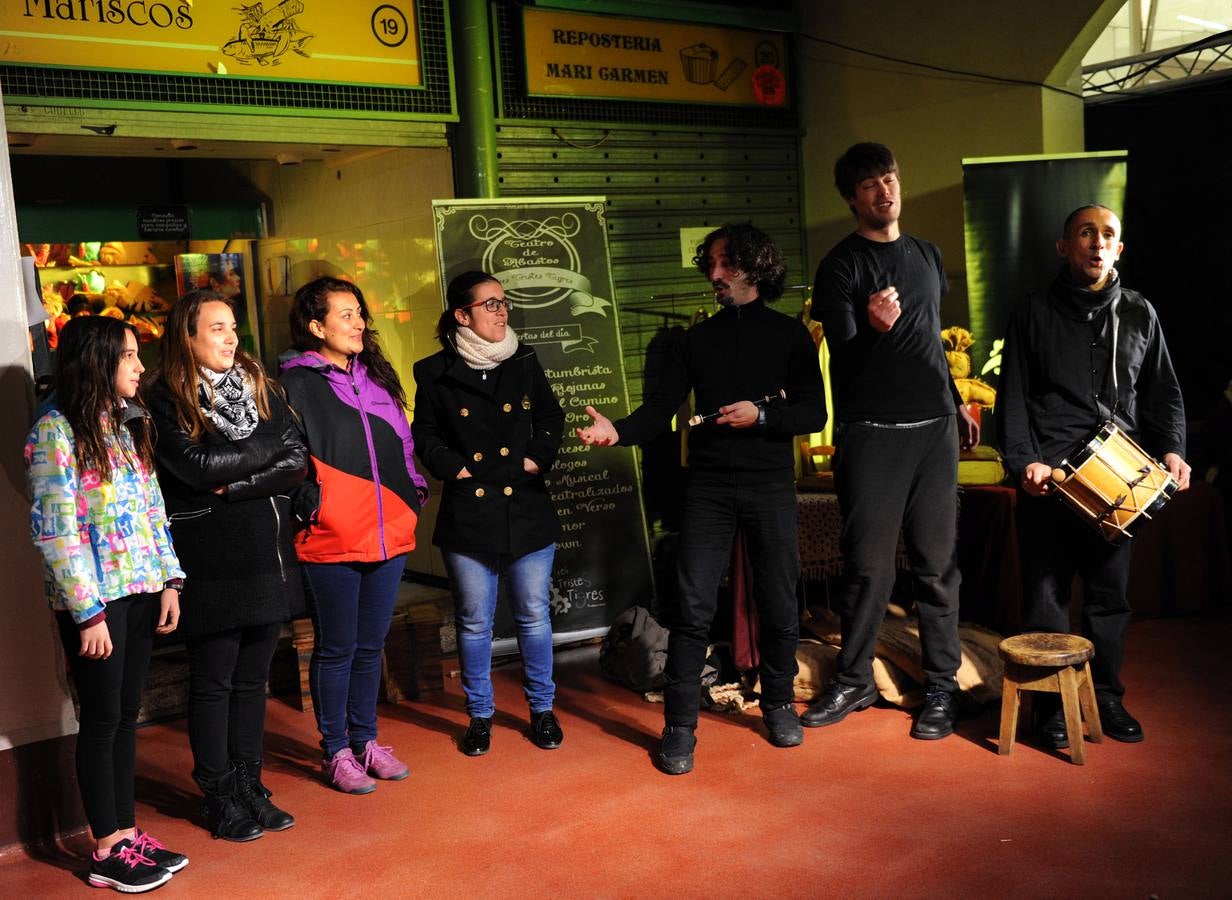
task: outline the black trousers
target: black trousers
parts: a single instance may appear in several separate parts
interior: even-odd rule
[[[958,630],[960,576],[956,562],[958,433],[953,415],[913,428],[886,428],[850,423],[842,427],[835,467],[835,483],[843,521],[841,547],[846,565],[840,610],[842,646],[837,662],[837,682],[864,687],[873,685],[872,664],[877,637],[895,583],[895,556],[901,527],[914,581],[926,687],[957,690],[955,675],[962,659]]]
[[[188,733],[194,760],[193,776],[205,791],[211,790],[216,781],[230,770],[232,761],[240,761],[251,767],[261,765],[266,705],[266,689],[271,661],[282,625],[274,623],[228,631],[190,639],[187,643],[189,675]]]
[[[1073,578],[1078,575],[1083,583],[1082,631],[1094,643],[1095,655],[1090,664],[1096,693],[1100,696],[1122,696],[1125,690],[1119,675],[1124,656],[1126,631],[1131,615],[1127,594],[1133,540],[1115,546],[1107,542],[1056,497],[1037,498],[1018,492],[1017,521],[1024,579],[1023,632],[1070,632],[1069,610]]]
[[[68,612],[57,613],[56,621],[79,702],[79,729],[76,746],[76,771],[84,808],[95,839],[135,826],[134,805],[136,749],[135,732],[159,609],[159,594],[139,594],[110,601],[106,606],[106,622],[114,650],[107,659],[91,660],[81,656],[80,630]]]
[[[733,542],[737,527],[744,535],[753,572],[753,592],[759,615],[762,701],[763,708],[791,701],[797,668],[795,656],[799,634],[799,617],[795,590],[801,569],[797,539],[798,515],[794,481],[754,484],[735,484],[692,474],[686,491],[678,563],[678,607],[671,626],[665,674],[665,720],[668,725],[696,726],[700,702],[700,676],[704,666],[710,628],[715,615],[719,583],[730,562]]]

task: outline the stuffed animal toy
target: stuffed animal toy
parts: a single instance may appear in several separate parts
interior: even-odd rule
[[[960,395],[965,403],[972,404],[985,409],[991,409],[995,406],[996,392],[994,388],[979,378],[972,377],[972,363],[970,355],[967,351],[974,343],[972,334],[966,329],[956,326],[941,330],[941,337],[950,371]]]

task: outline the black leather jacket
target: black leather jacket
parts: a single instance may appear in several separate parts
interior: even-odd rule
[[[270,392],[270,418],[261,421],[249,438],[233,441],[212,430],[194,439],[179,427],[172,396],[164,384],[155,382],[147,396],[156,429],[155,456],[171,525],[172,540],[187,576],[181,606],[180,632],[189,638],[233,629],[281,622],[304,611],[301,577],[293,546],[294,520],[288,493],[307,477],[309,454],[294,424],[292,412],[278,393]]]

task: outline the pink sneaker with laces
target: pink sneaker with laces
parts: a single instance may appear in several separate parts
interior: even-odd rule
[[[108,854],[101,859],[93,854],[87,881],[91,887],[112,888],[123,893],[140,893],[156,889],[171,879],[173,874],[164,868],[155,864],[153,860],[133,847],[130,839],[124,839],[113,846]]]
[[[367,773],[375,778],[386,780],[402,780],[408,777],[409,773],[408,767],[391,754],[392,747],[378,745],[375,740],[369,740],[365,746],[362,763]]]
[[[323,762],[323,770],[331,786],[342,792],[350,794],[365,794],[373,792],[376,787],[375,782],[366,774],[364,765],[357,759],[350,748],[345,748],[335,753],[331,760]]]
[[[189,860],[186,855],[171,850],[151,835],[140,828],[136,828],[132,844],[133,849],[148,857],[157,865],[172,873],[178,872],[188,864]]]

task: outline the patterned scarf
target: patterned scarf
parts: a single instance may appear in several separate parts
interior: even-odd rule
[[[252,379],[241,366],[234,366],[221,374],[204,368],[199,369],[198,399],[204,415],[217,430],[230,440],[241,440],[250,436],[258,425],[258,416]]]
[[[473,330],[466,326],[459,325],[455,333],[455,346],[459,355],[470,368],[483,371],[491,370],[512,356],[518,345],[518,339],[512,328],[506,327],[505,338],[499,342],[490,342],[477,335]]]

